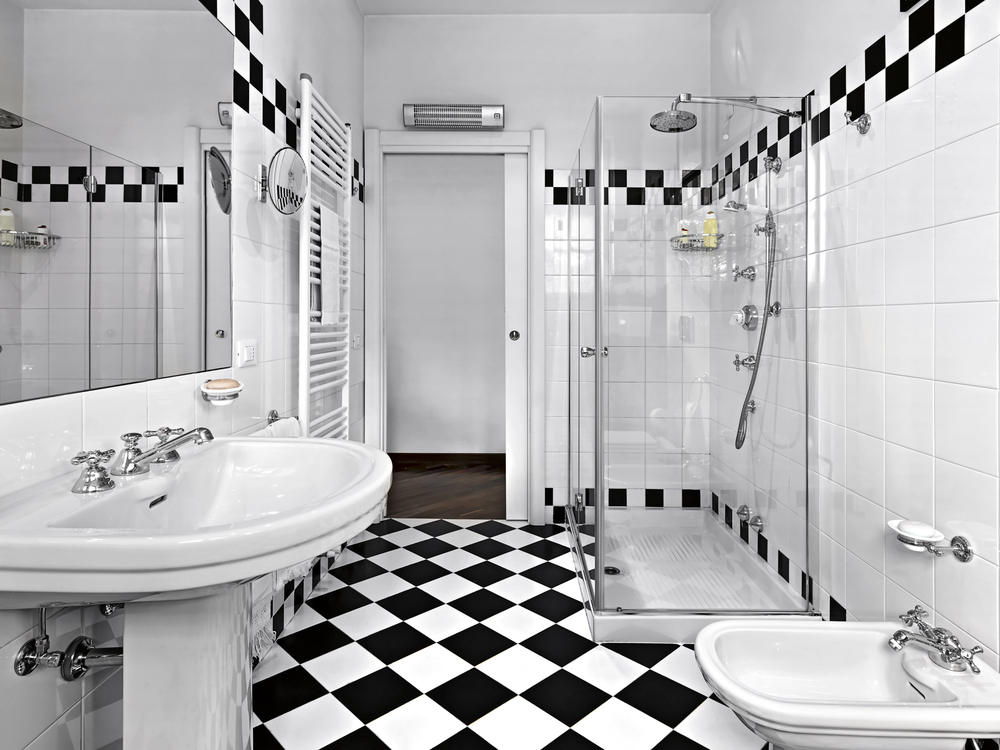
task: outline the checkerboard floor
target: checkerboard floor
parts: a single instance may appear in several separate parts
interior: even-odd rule
[[[555,525],[533,526],[515,521],[384,520],[354,539],[256,669],[253,688],[254,750],[433,750],[561,750],[602,748],[606,750],[761,750],[763,743],[714,697],[700,675],[692,649],[682,646],[638,644],[596,645],[591,641],[565,529]]]

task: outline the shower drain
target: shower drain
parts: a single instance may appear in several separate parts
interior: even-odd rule
[[[622,571],[618,568],[613,566],[606,566],[604,569],[604,573],[607,575],[620,575]]]

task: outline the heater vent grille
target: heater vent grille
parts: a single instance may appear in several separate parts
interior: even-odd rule
[[[504,105],[452,104],[403,104],[404,125],[408,128],[421,129],[454,130],[504,129]]]

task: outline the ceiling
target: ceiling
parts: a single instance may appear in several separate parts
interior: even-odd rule
[[[356,0],[365,16],[392,15],[499,15],[540,14],[667,14],[691,13],[706,14],[712,11],[718,0]]]

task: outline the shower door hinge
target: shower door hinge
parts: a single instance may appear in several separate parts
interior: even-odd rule
[[[575,194],[577,198],[583,198],[585,193],[585,184],[583,178],[577,178],[575,182]]]
[[[574,509],[577,511],[583,511],[585,507],[585,499],[583,493],[576,493],[574,496]]]
[[[96,193],[98,186],[97,178],[93,175],[88,174],[83,177],[82,183],[87,193],[92,194]]]

